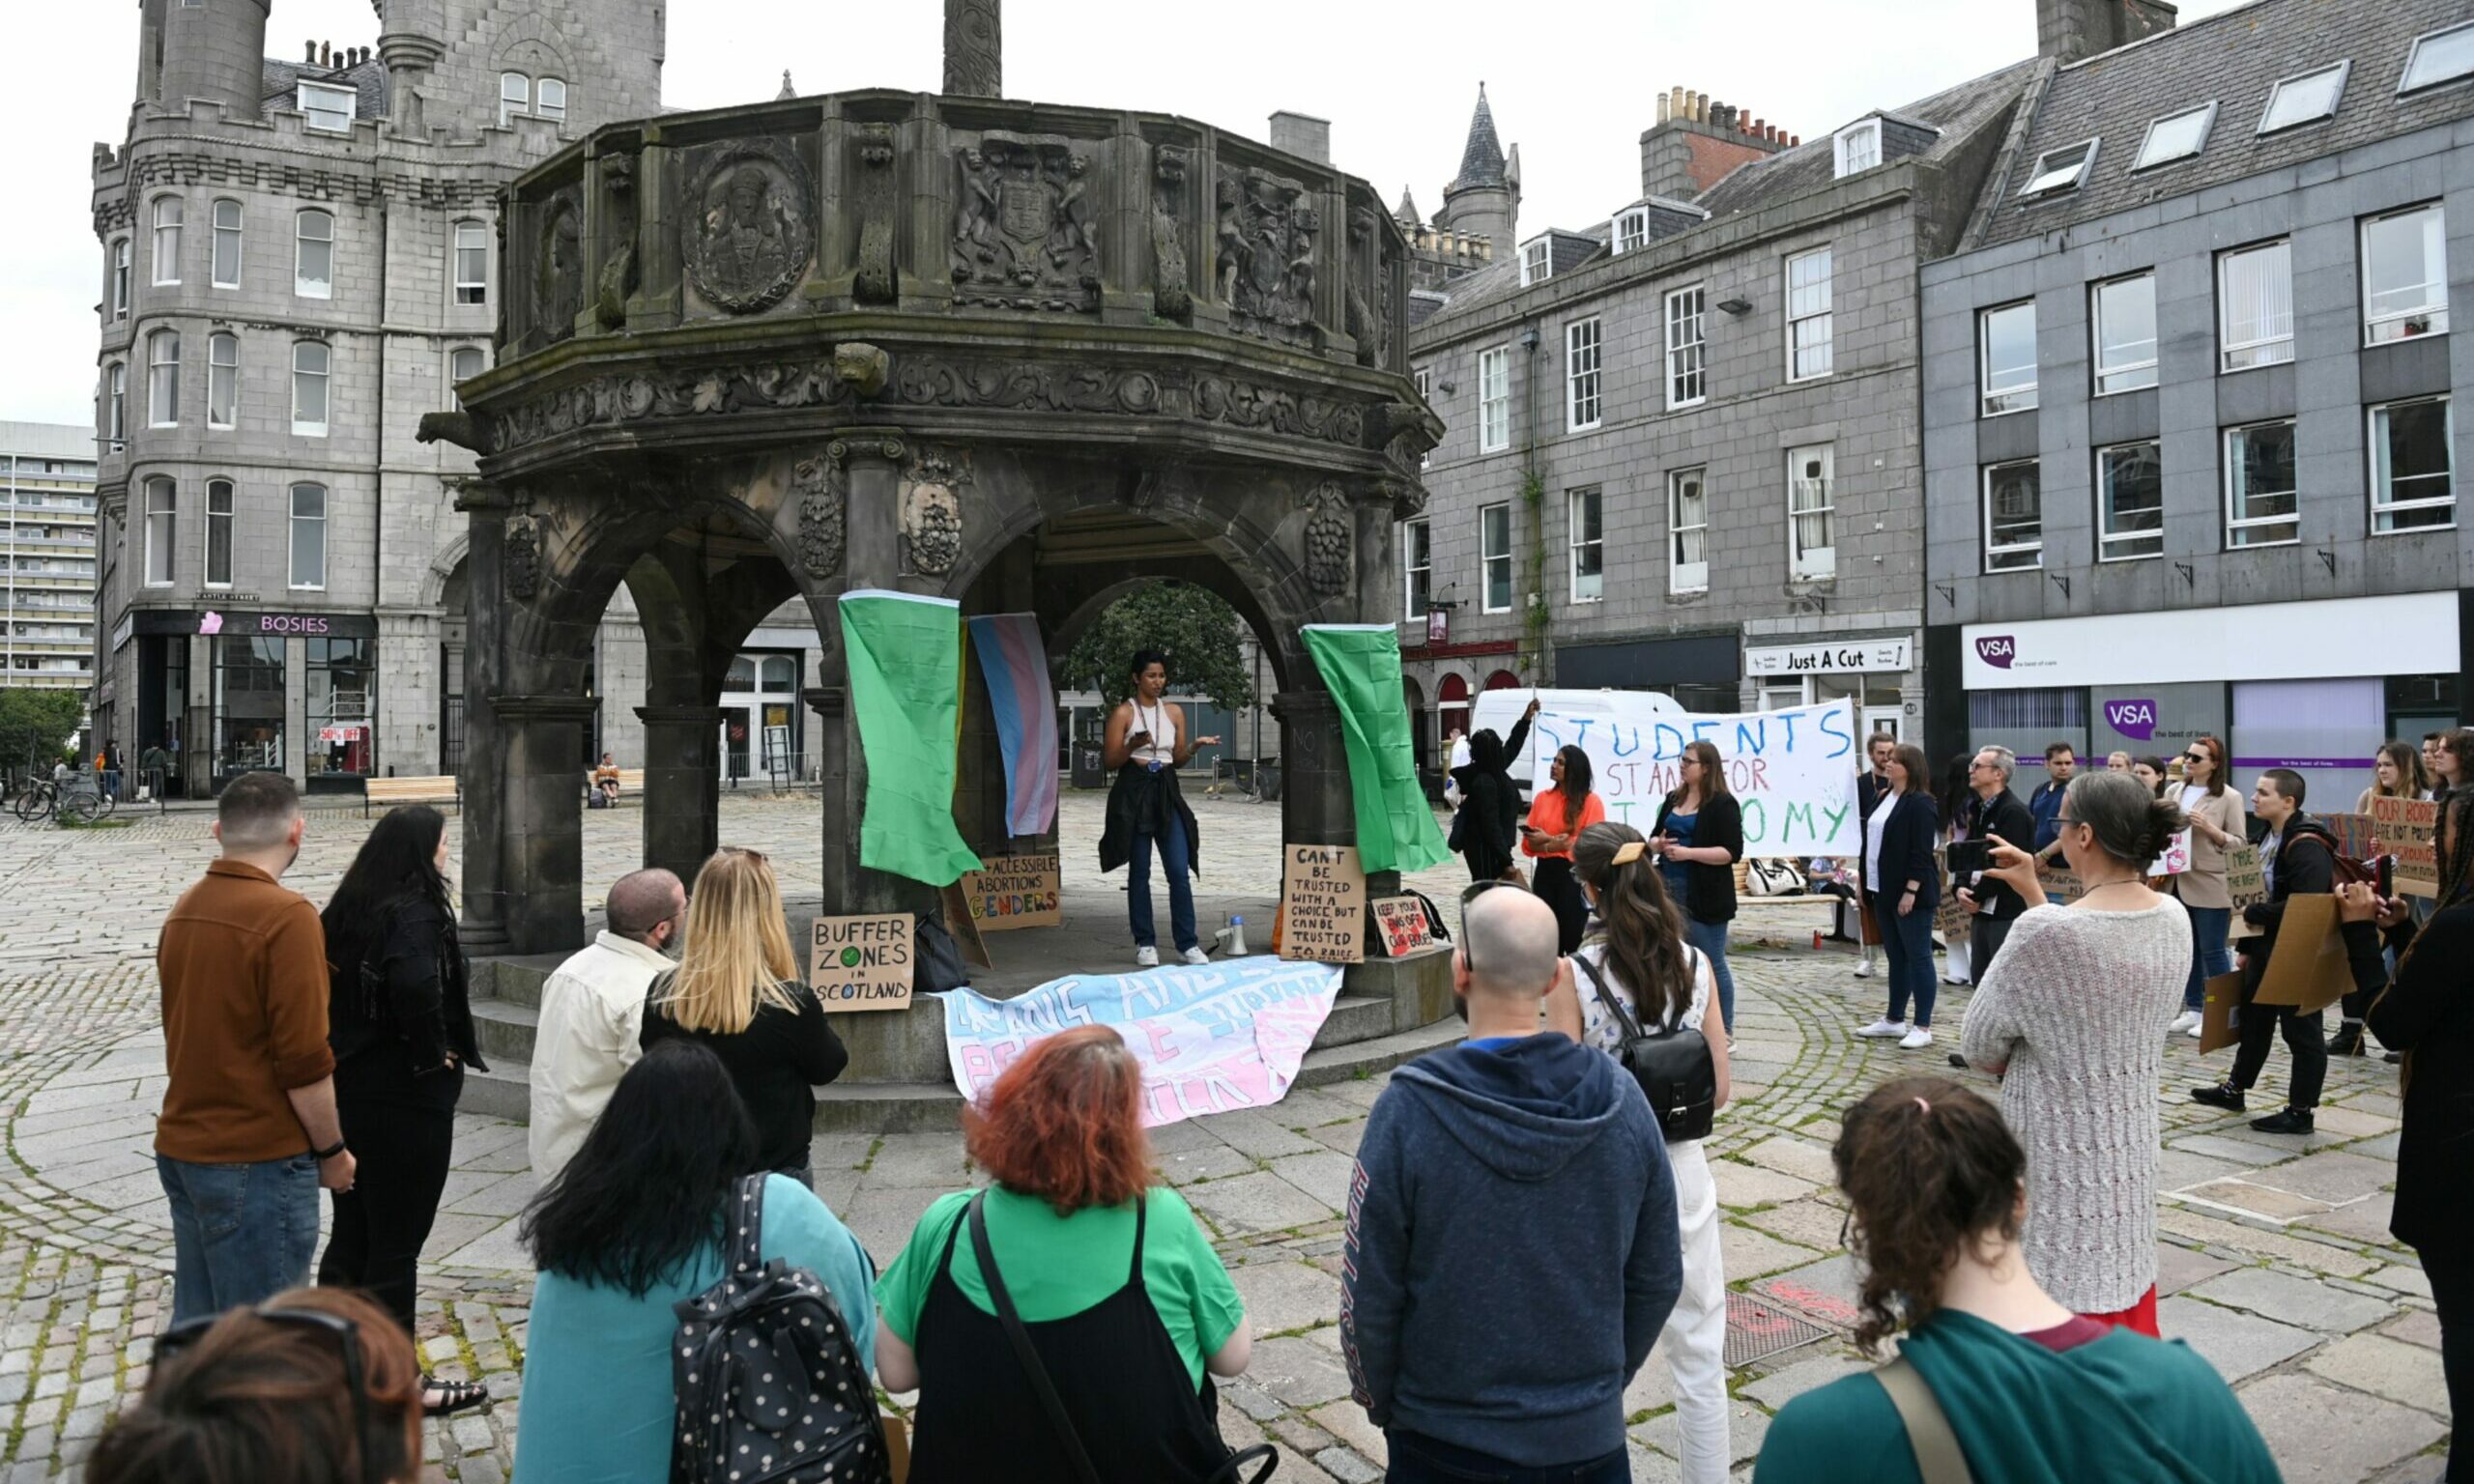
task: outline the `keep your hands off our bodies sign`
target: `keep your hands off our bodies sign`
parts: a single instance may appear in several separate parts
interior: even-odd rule
[[[1535,720],[1536,790],[1552,786],[1547,770],[1556,752],[1568,744],[1580,746],[1591,759],[1594,791],[1604,801],[1607,818],[1651,833],[1664,797],[1681,784],[1680,764],[1685,746],[1699,739],[1714,744],[1726,767],[1728,785],[1741,806],[1745,857],[1854,856],[1863,848],[1856,785],[1862,753],[1852,702],[1842,701],[1748,714],[1627,714],[1619,692],[1613,716],[1576,716],[1542,710]]]

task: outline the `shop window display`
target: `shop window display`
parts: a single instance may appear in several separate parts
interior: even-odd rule
[[[309,734],[303,771],[311,780],[326,776],[369,776],[374,770],[374,694],[375,642],[367,639],[324,639],[305,640],[305,725]]]

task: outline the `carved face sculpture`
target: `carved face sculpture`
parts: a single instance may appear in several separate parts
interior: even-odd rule
[[[733,226],[740,231],[763,229],[764,209],[770,186],[762,170],[749,164],[734,174],[729,190],[729,215]]]

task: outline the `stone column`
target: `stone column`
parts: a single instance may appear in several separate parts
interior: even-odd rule
[[[996,98],[1002,97],[1001,0],[944,0],[944,93],[950,96]]]
[[[635,710],[644,727],[645,787],[642,864],[646,867],[671,870],[686,883],[718,847],[718,801],[719,791],[717,729],[724,716],[721,707],[699,705],[646,705]]]
[[[902,471],[912,450],[899,429],[849,429],[841,440],[849,471],[845,587],[936,593],[942,581],[934,577],[903,575],[900,507]],[[865,869],[859,863],[859,841],[868,771],[854,714],[846,703],[838,723],[828,717],[826,729],[841,730],[843,786],[838,795],[829,793],[826,808],[825,872],[830,880],[835,852],[846,852],[847,884],[841,910],[848,912],[925,912],[935,903],[935,890],[908,879]],[[827,687],[848,684],[835,624],[821,679]],[[834,819],[833,799],[842,801],[842,818]]]
[[[856,786],[851,780],[850,760],[856,754],[854,730],[849,727],[848,698],[836,644],[820,669],[835,684],[806,689],[803,698],[818,717],[814,734],[818,764],[822,834],[820,882],[823,909],[827,914],[846,910],[858,871]]]
[[[501,740],[495,701],[504,674],[503,649],[505,628],[503,592],[506,497],[495,487],[475,481],[457,489],[455,509],[468,517],[465,749],[461,776],[463,848],[463,917],[458,935],[469,953],[483,955],[507,951],[503,859],[507,819],[505,780],[499,767]]]
[[[578,949],[585,943],[582,904],[582,797],[586,774],[584,731],[598,706],[594,699],[578,696],[499,696],[494,698],[495,721],[506,783],[503,825],[504,928],[511,953],[542,954]]]
[[[1282,794],[1283,843],[1347,844],[1356,842],[1355,819],[1337,703],[1309,667],[1272,700],[1281,730]]]

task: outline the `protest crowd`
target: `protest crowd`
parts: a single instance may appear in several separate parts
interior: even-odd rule
[[[1756,1481],[2276,1481],[2279,1467],[2224,1380],[2185,1344],[2159,1338],[2155,1247],[2160,1084],[2168,1037],[2223,1036],[2234,1062],[2193,1100],[2243,1113],[2281,1038],[2290,1060],[2284,1101],[2252,1127],[2308,1135],[2331,1054],[2400,1058],[2403,1111],[2393,1230],[2430,1276],[2452,1407],[2474,1395],[2474,731],[2383,748],[2373,794],[2436,807],[2432,895],[2412,900],[2345,849],[2290,769],[2235,781],[2220,740],[2087,771],[2058,743],[2024,800],[2012,752],[1989,746],[1937,772],[1912,742],[1866,738],[1855,789],[1861,847],[1807,871],[1843,898],[1881,1013],[1855,1032],[1914,1053],[1935,1045],[1937,987],[1972,985],[1949,1059],[2000,1080],[2000,1104],[1918,1064],[1846,1106],[1831,1157],[1860,1280],[1858,1344],[1888,1360],[1789,1402],[1760,1446]],[[611,884],[604,928],[546,984],[531,1077],[533,1197],[520,1230],[537,1270],[520,1407],[517,1484],[793,1479],[1214,1484],[1277,1477],[1277,1454],[1223,1442],[1214,1383],[1247,1371],[1255,1336],[1237,1289],[1195,1213],[1154,1169],[1136,1053],[1108,1026],[1059,1031],[1013,1061],[964,1115],[965,1150],[989,1184],[938,1197],[882,1269],[815,1191],[807,1155],[817,1097],[849,1057],[792,955],[780,888],[763,855],[724,847],[689,882],[650,870]],[[1583,746],[1553,750],[1526,804],[1513,779],[1537,707],[1506,738],[1481,730],[1455,769],[1451,843],[1470,867],[1450,964],[1467,1037],[1400,1068],[1366,1120],[1347,1201],[1339,1337],[1355,1402],[1387,1441],[1391,1480],[1625,1481],[1626,1386],[1655,1352],[1672,1376],[1684,1481],[1728,1478],[1727,1290],[1707,1137],[1728,1109],[1735,993],[1727,956],[1748,833],[1719,745],[1691,741],[1647,830],[1610,819]],[[423,1375],[412,1331],[420,1247],[437,1214],[464,1072],[480,1067],[438,812],[405,807],[380,820],[324,911],[281,884],[305,827],[290,782],[250,773],[221,793],[216,860],[164,922],[158,956],[169,1073],[156,1146],[178,1252],[173,1312],[145,1391],[94,1451],[91,1480],[414,1480],[423,1419],[491,1404],[480,1387]],[[1154,842],[1173,890],[1171,942],[1193,954],[1192,817],[1157,765],[1194,743],[1153,674],[1108,749],[1152,791],[1110,806],[1139,883]],[[2344,942],[2343,1025],[2284,995],[2279,945],[2314,933]],[[1159,959],[1144,887],[1132,925],[1147,965]]]

